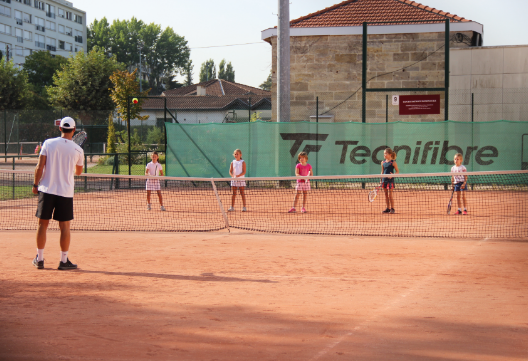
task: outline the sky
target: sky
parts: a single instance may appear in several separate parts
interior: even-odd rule
[[[257,87],[266,80],[271,68],[271,45],[261,40],[261,31],[277,25],[278,0],[147,0],[70,0],[76,8],[86,11],[88,26],[95,19],[107,18],[111,22],[115,19],[129,19],[134,16],[144,22],[160,24],[162,28],[171,27],[181,36],[185,37],[191,50],[191,59],[194,65],[194,83],[198,83],[200,66],[206,60],[213,59],[217,66],[222,59],[232,63],[235,71],[235,82]],[[484,46],[511,45],[528,44],[528,25],[525,21],[528,13],[528,0],[421,0],[422,4],[455,14],[480,23],[484,25]],[[295,19],[341,2],[337,0],[290,0],[290,19]]]

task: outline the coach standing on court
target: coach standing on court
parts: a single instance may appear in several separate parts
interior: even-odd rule
[[[33,187],[33,193],[38,195],[38,205],[36,215],[38,219],[38,227],[36,236],[37,248],[37,255],[33,261],[33,265],[39,269],[44,269],[44,262],[43,253],[46,242],[46,232],[51,218],[59,222],[60,234],[61,259],[58,269],[63,270],[77,269],[77,265],[70,262],[68,258],[68,253],[70,242],[70,223],[73,218],[74,175],[80,175],[83,170],[84,153],[82,148],[75,144],[72,139],[75,129],[75,121],[70,117],[64,117],[60,123],[61,137],[49,139],[44,142],[35,171],[35,175]]]

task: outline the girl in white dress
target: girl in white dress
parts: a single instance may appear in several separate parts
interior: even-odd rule
[[[246,173],[246,164],[242,157],[242,153],[240,149],[236,149],[233,155],[236,159],[231,162],[229,173],[232,178],[244,178]],[[242,211],[245,212],[247,211],[246,206],[246,200],[244,191],[246,184],[244,180],[231,180],[232,193],[232,204],[228,211],[234,211],[235,200],[237,193],[237,189],[239,190],[242,198],[243,206]]]
[[[146,183],[147,199],[147,210],[151,210],[151,191],[157,191],[161,211],[165,211],[165,207],[163,205],[163,199],[162,199],[160,183],[158,179],[147,179]],[[151,156],[152,162],[148,163],[146,167],[145,175],[156,176],[163,176],[163,170],[162,166],[158,161],[158,157],[159,157],[157,152],[153,152]]]

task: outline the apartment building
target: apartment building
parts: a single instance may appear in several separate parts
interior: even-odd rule
[[[87,41],[86,12],[73,7],[73,3],[63,0],[0,0],[0,50],[5,58],[13,60],[15,64],[20,65],[24,63],[25,57],[36,51],[48,51],[52,54],[66,57],[81,50],[87,51]]]

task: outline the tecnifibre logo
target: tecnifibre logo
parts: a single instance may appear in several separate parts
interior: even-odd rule
[[[477,146],[468,146],[465,150],[461,147],[456,145],[449,145],[449,140],[439,141],[431,141],[417,140],[414,145],[395,145],[391,147],[397,154],[399,162],[403,157],[403,164],[419,164],[423,165],[428,164],[432,165],[439,164],[453,165],[454,163],[452,159],[455,153],[462,153],[464,156],[464,164],[469,164],[473,156],[478,165],[486,166],[494,163],[493,158],[499,157],[499,152],[496,147],[489,145],[481,147]],[[340,155],[339,163],[344,165],[348,158],[351,163],[359,165],[367,163],[369,160],[378,165],[383,159],[383,151],[388,145],[380,145],[372,149],[356,140],[336,140],[333,145],[336,153]],[[306,133],[280,133],[282,139],[288,141],[295,140],[289,151],[292,157],[296,157],[303,143],[306,142],[303,151],[309,154],[311,152],[319,152],[323,146],[327,147],[331,145],[330,143],[324,143],[330,134]],[[312,144],[316,142],[323,142],[323,144]]]

